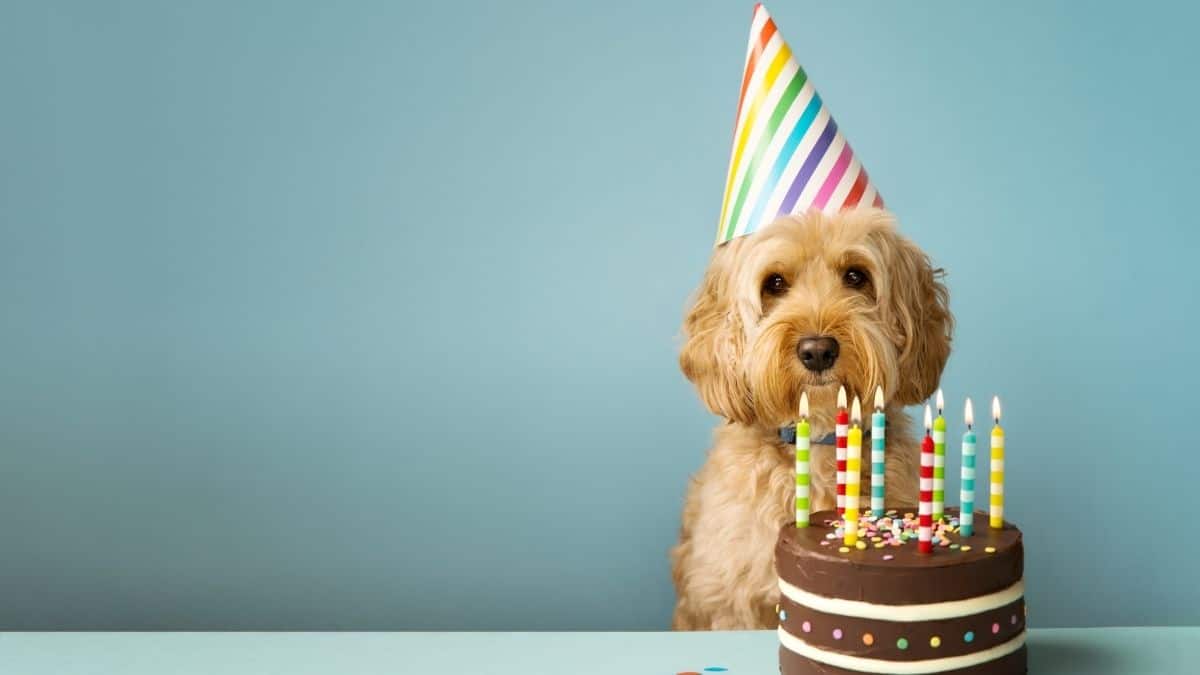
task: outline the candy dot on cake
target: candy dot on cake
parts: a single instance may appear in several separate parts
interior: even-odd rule
[[[899,649],[904,650],[908,648],[909,644],[906,638],[901,637],[897,640],[896,644]]]
[[[811,632],[811,623],[808,621],[804,621],[801,626],[802,631],[806,633]]]
[[[934,636],[930,638],[930,646],[934,648],[940,647],[941,644],[941,640],[939,636]]]
[[[1013,625],[1016,625],[1018,621],[1016,614],[1011,615],[1011,619],[1010,623]]]
[[[963,637],[964,642],[971,643],[974,639],[975,635],[973,631],[967,631]]]
[[[839,628],[837,628],[832,631],[832,635],[834,639],[839,640],[843,637],[843,631]]]
[[[868,632],[863,634],[862,639],[863,643],[868,646],[872,645],[874,642],[874,638],[872,634]]]
[[[999,623],[993,623],[992,628],[992,633],[994,634],[998,634],[1000,629],[1000,627]]]

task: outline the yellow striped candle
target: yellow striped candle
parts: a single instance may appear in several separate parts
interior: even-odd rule
[[[944,490],[945,476],[946,422],[943,415],[944,405],[943,391],[939,388],[936,393],[937,418],[933,421],[932,434],[934,449],[932,511],[932,519],[935,524],[944,517],[945,497]]]
[[[849,546],[855,546],[858,540],[858,529],[860,498],[861,457],[862,451],[861,406],[859,399],[855,396],[851,410],[851,428],[848,433],[847,444],[846,475],[846,504],[844,522],[844,545]]]
[[[800,420],[797,424],[795,446],[796,450],[795,465],[796,472],[795,487],[795,515],[796,527],[804,528],[809,526],[810,506],[810,437],[811,431],[808,419],[809,412],[807,394],[802,392],[799,407]]]
[[[989,520],[991,528],[998,529],[1003,528],[1004,512],[1004,472],[1005,438],[1004,431],[1000,425],[1001,409],[998,397],[993,397],[992,414],[994,421],[994,426],[991,435],[990,490],[989,496],[990,504]]]

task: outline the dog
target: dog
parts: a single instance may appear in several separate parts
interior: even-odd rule
[[[680,366],[706,406],[725,421],[716,429],[706,462],[690,481],[683,510],[679,541],[670,554],[677,597],[672,624],[674,630],[722,630],[775,628],[778,593],[773,553],[780,527],[794,520],[794,447],[781,439],[779,428],[796,422],[801,391],[808,393],[812,434],[810,502],[814,511],[835,508],[835,446],[816,443],[833,431],[838,387],[861,399],[868,419],[877,385],[884,390],[888,417],[886,473],[887,506],[916,506],[918,493],[919,444],[902,407],[924,401],[933,393],[949,355],[953,324],[942,270],[933,268],[927,255],[898,232],[891,213],[875,208],[828,214],[818,212],[782,217],[760,230],[718,246],[684,320]],[[870,462],[863,462],[862,491],[869,496]]]

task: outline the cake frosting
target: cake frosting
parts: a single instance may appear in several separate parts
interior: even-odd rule
[[[917,552],[915,507],[908,512],[893,509],[881,518],[861,517],[858,547],[843,546],[840,520],[834,510],[813,513],[810,528],[782,527],[775,552],[780,592],[779,620],[780,668],[782,675],[865,673],[907,674],[912,673],[1012,674],[1026,672],[1025,621],[1022,536],[1019,529],[1007,521],[1002,529],[977,528],[971,537],[959,537],[957,511],[950,509],[936,528],[934,553]],[[987,513],[976,512],[976,522],[987,522]]]

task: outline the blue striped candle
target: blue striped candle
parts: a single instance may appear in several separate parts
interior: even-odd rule
[[[871,509],[872,515],[878,518],[883,516],[885,512],[885,437],[886,418],[883,409],[883,394],[881,388],[877,388],[875,399],[875,411],[872,416],[871,441],[872,446],[871,455],[872,470],[871,481]]]
[[[973,412],[971,400],[967,398],[965,406],[965,420],[968,430],[963,434],[962,448],[961,484],[960,499],[961,504],[960,523],[960,535],[965,538],[973,535],[973,523],[975,492],[976,462],[976,436],[973,430]]]

